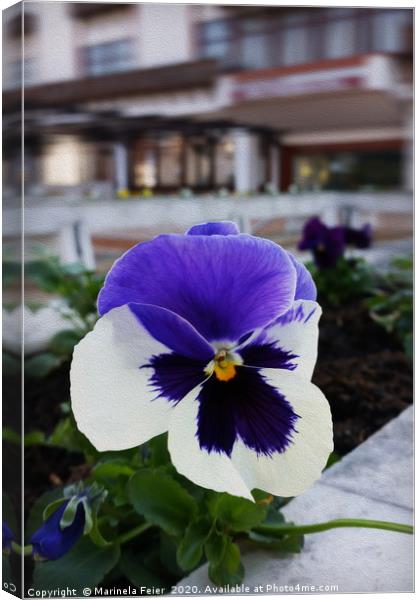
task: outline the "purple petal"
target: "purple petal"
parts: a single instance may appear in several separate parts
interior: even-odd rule
[[[291,259],[296,270],[297,275],[297,279],[295,296],[295,300],[303,299],[304,300],[311,300],[315,301],[317,297],[317,290],[311,274],[305,266],[295,258],[293,254],[289,253]]]
[[[194,328],[189,322],[171,311],[158,306],[144,304],[130,303],[129,307],[131,311],[137,318],[148,332],[154,338],[181,356],[208,361],[214,357],[214,351],[212,347]]]
[[[209,236],[214,235],[236,235],[240,233],[238,227],[234,222],[228,221],[222,221],[218,222],[211,222],[195,225],[189,229],[186,233],[188,235],[205,235]]]
[[[98,308],[101,315],[116,307],[130,303],[153,304],[167,309],[186,319],[206,340],[226,340],[237,341],[244,334],[267,324],[290,307],[294,297],[296,282],[296,272],[287,252],[272,242],[247,235],[240,234],[226,236],[162,235],[132,248],[116,262],[107,277],[98,299]]]

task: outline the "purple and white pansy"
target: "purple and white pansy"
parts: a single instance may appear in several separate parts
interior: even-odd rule
[[[309,272],[293,256],[271,241],[239,233],[235,223],[221,222],[194,226],[184,235],[161,235],[128,251],[112,266],[98,299],[99,319],[94,329],[75,348],[71,372],[71,390],[73,411],[79,428],[100,451],[120,450],[139,445],[168,430],[168,444],[172,462],[178,471],[200,486],[252,499],[251,490],[257,488],[283,497],[300,494],[318,478],[333,447],[331,414],[327,399],[311,381],[317,353],[318,326],[321,310],[316,301],[316,290]]]

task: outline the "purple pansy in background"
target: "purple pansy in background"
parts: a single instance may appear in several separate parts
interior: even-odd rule
[[[329,227],[317,217],[313,217],[307,221],[303,229],[302,237],[298,245],[299,250],[311,250],[315,263],[319,269],[334,267],[339,259],[344,256],[346,246],[352,246],[361,249],[366,249],[371,245],[372,237],[372,230],[369,224],[364,225],[362,228],[358,229],[345,226],[339,226]]]
[[[15,537],[12,531],[6,522],[3,519],[2,524],[2,550],[4,554],[9,554],[11,550],[12,545],[12,541],[16,538]]]
[[[322,222],[319,218],[315,217],[307,221],[304,227],[302,237],[298,245],[299,250],[311,250],[316,264],[319,268],[326,268],[333,267],[344,254],[345,246],[345,232],[344,228],[340,226],[334,227],[329,227]]]
[[[40,560],[56,560],[68,552],[80,538],[83,534],[85,529],[85,505],[79,501],[70,524],[62,524],[63,516],[71,500],[71,499],[65,501],[52,513],[38,530],[31,537],[30,542],[34,548],[32,552],[35,559]]]
[[[125,449],[139,445],[166,431],[172,462],[179,472],[200,486],[252,499],[251,489],[258,488],[282,497],[300,494],[318,478],[332,449],[332,425],[329,405],[323,394],[311,381],[317,353],[318,325],[321,310],[316,301],[316,289],[309,272],[287,252],[271,241],[239,233],[235,223],[219,222],[194,226],[184,235],[161,235],[128,251],[112,266],[98,299],[100,318],[95,327],[75,348],[71,371],[72,408],[79,428],[100,451]]]
[[[349,227],[345,227],[345,241],[346,245],[352,246],[360,249],[364,249],[369,248],[372,242],[372,228],[370,224],[365,224],[362,228],[358,229]]]

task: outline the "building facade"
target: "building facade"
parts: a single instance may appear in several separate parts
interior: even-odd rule
[[[413,13],[412,9],[243,7],[239,6],[49,2],[26,2],[3,14],[5,136],[9,140],[4,179],[11,190],[18,180],[16,155],[22,80],[24,84],[25,179],[28,192],[44,194],[55,189],[92,183],[105,184],[115,192],[147,190],[171,194],[187,187],[195,192],[221,190],[249,193],[264,190],[395,190],[412,188],[412,41]]]

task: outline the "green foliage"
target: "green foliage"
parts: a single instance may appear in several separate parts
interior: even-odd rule
[[[43,591],[72,588],[76,590],[76,596],[82,596],[82,589],[87,587],[92,588],[99,584],[107,573],[117,564],[120,556],[120,551],[118,545],[113,545],[103,548],[94,544],[88,537],[83,537],[68,553],[57,560],[36,563],[33,584],[35,590]]]
[[[397,258],[392,261],[389,272],[377,276],[377,283],[373,295],[367,301],[370,316],[389,333],[395,336],[400,342],[407,355],[412,358],[413,352],[413,258]]]
[[[182,486],[169,476],[160,471],[145,469],[135,474],[131,479],[129,485],[129,496],[134,508],[150,522],[160,527],[170,535],[182,535],[190,520],[195,514],[197,510],[194,500]]]
[[[374,270],[361,258],[345,258],[343,257],[339,259],[334,267],[319,269],[311,262],[307,266],[314,279],[318,292],[318,300],[321,305],[326,305],[336,306],[356,299],[365,298],[371,291],[373,286]]]

